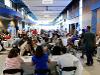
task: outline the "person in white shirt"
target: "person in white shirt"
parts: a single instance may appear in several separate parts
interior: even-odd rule
[[[30,29],[27,34],[29,36],[27,37],[32,37],[32,33]]]
[[[63,54],[59,57],[59,58],[57,62],[57,63],[60,67],[60,68],[73,66],[77,67],[75,74],[76,75],[82,75],[82,71],[83,69],[82,64],[81,64],[79,59],[70,53],[69,53],[68,49],[67,51],[64,50],[60,52]],[[62,71],[62,75],[71,75],[72,72],[70,72]],[[66,54],[66,52],[67,52],[67,53]]]

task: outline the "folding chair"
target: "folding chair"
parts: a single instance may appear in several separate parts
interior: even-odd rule
[[[57,66],[57,70],[59,71],[57,71],[59,75],[63,75],[62,74],[63,71],[68,72],[72,72],[73,70],[73,74],[70,75],[75,75],[75,74],[77,67],[73,66],[68,67],[58,68],[58,64]]]
[[[20,75],[23,75],[23,70],[21,69],[7,69],[3,71],[3,75],[9,74],[13,74],[11,75],[18,73],[20,73]]]
[[[51,75],[51,73],[49,69],[40,69],[42,70],[38,69],[40,70],[35,70],[35,75],[38,74],[40,74]]]
[[[69,72],[73,71],[73,74],[71,75],[75,75],[75,74],[77,67],[73,66],[69,66],[71,67],[64,67],[60,70],[63,72],[64,71]]]

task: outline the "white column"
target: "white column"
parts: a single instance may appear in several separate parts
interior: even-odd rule
[[[9,0],[4,0],[6,6],[10,7],[11,8],[12,8],[11,1]]]
[[[84,26],[82,24],[82,20],[83,8],[83,0],[80,0],[79,5],[79,19],[80,29],[83,29]]]

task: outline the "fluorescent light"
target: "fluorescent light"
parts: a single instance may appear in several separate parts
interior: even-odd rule
[[[51,16],[49,15],[44,15],[45,18],[49,18]]]
[[[42,4],[53,4],[53,0],[42,0]]]
[[[37,24],[48,24],[52,21],[50,20],[39,20],[38,19]]]

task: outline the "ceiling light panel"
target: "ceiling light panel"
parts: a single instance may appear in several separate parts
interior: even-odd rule
[[[53,0],[42,0],[42,4],[53,4]]]

